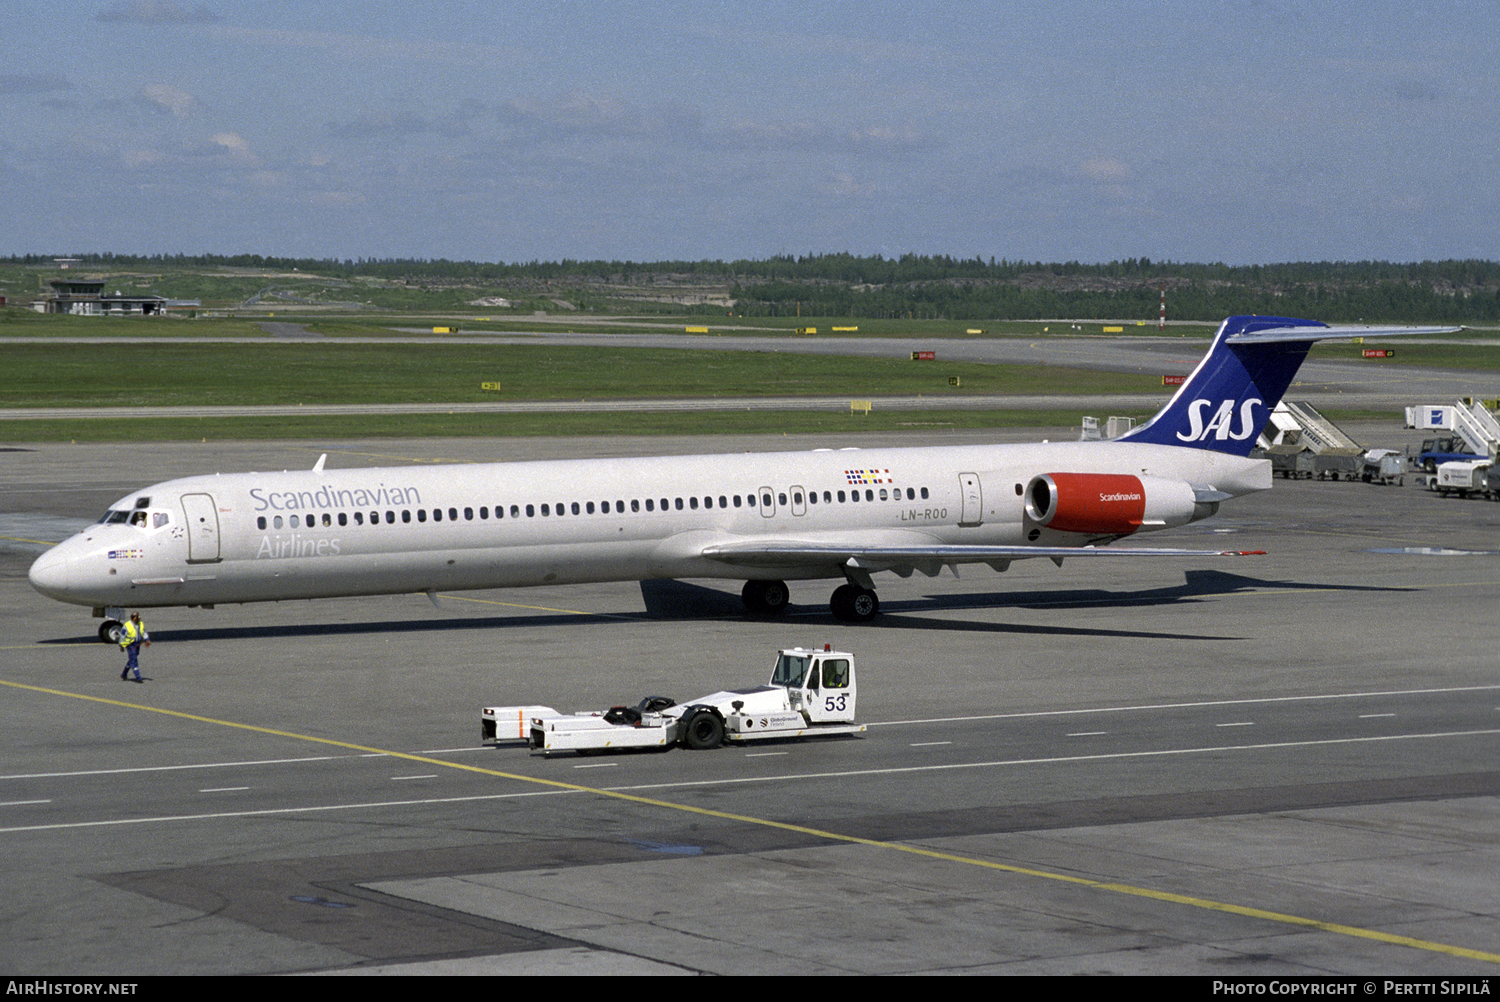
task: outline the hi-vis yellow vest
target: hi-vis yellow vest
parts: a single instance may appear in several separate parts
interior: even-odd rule
[[[144,633],[144,625],[131,620],[124,623],[121,630],[119,644],[122,649],[140,641]]]

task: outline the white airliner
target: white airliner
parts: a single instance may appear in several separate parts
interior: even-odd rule
[[[1122,556],[1213,556],[1214,551],[1104,548],[1122,537],[1205,519],[1225,500],[1271,487],[1270,462],[1247,458],[1259,432],[1313,343],[1326,338],[1449,332],[1455,328],[1334,328],[1312,321],[1270,317],[1231,317],[1222,324],[1208,353],[1170,401],[1153,419],[1112,442],[938,447],[327,470],[322,459],[310,470],[187,477],[147,487],[120,500],[96,523],[37,558],[28,575],[37,591],[61,601],[92,607],[106,641],[117,635],[122,609],[330,597],[671,578],[744,579],[743,600],[752,613],[772,614],[787,606],[787,579],[845,579],[832,593],[831,610],[841,620],[866,620],[878,612],[872,572],[935,575],[948,565],[983,562],[1002,572],[1015,559]]]

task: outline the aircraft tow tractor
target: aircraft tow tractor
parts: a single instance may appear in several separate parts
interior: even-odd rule
[[[856,681],[854,655],[825,646],[821,649],[792,648],[780,650],[768,684],[743,689],[721,691],[681,704],[662,696],[647,697],[635,706],[616,706],[607,711],[564,714],[542,705],[483,707],[482,712],[482,742],[527,741],[533,754],[572,751],[582,754],[607,750],[653,748],[665,749],[679,744],[692,749],[712,749],[722,743],[863,733],[867,726],[855,723]]]

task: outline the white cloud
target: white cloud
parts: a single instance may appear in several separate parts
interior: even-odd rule
[[[156,111],[178,117],[186,117],[194,112],[200,105],[192,95],[165,84],[150,84],[143,86],[138,97],[140,102]]]

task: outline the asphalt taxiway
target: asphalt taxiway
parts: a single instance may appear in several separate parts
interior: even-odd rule
[[[0,775],[0,970],[18,975],[289,972],[1494,974],[1499,966],[1500,675],[1491,625],[1500,595],[1500,503],[1439,498],[1414,486],[1278,480],[1273,491],[1225,504],[1217,517],[1152,539],[1184,548],[1270,550],[1259,558],[1017,563],[1005,574],[965,568],[962,579],[879,576],[883,615],[866,627],[837,624],[826,610],[830,582],[793,583],[793,614],[775,623],[744,619],[734,583],[584,586],[446,595],[436,610],[421,596],[151,611],[144,685],[119,681],[120,653],[97,642],[89,614],[32,593],[24,573],[35,553],[139,485],[193,472],[310,466],[326,448],[329,466],[872,444],[851,439],[726,438],[41,446],[0,453],[0,593],[10,614],[0,657],[0,712],[6,752]],[[548,758],[478,745],[480,705],[528,701],[585,710],[661,693],[684,698],[761,676],[779,646],[829,643],[860,656],[862,738],[693,752]],[[1409,435],[1394,426],[1349,428],[1369,443],[1400,446]],[[1067,437],[1063,428],[983,436],[1008,440]],[[982,437],[958,431],[924,438],[938,444]]]

